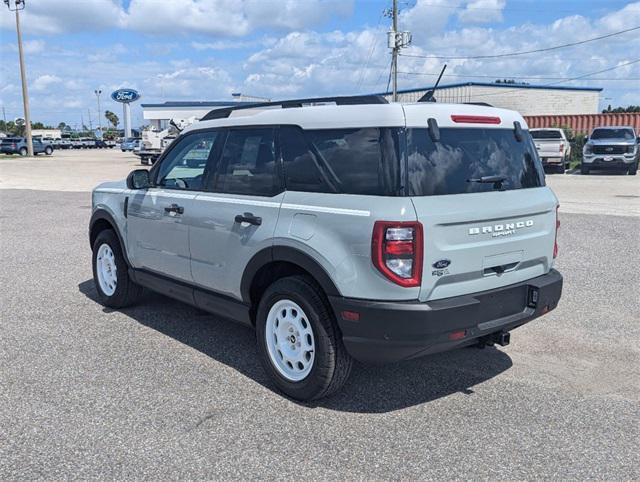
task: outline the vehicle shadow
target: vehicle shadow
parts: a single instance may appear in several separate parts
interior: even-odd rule
[[[378,366],[355,363],[349,380],[343,389],[334,396],[309,403],[295,403],[312,408],[319,407],[339,411],[363,413],[385,413],[425,403],[458,393],[473,396],[473,387],[496,376],[513,366],[511,359],[506,353],[495,348],[467,348],[388,365]],[[254,332],[251,328],[214,316],[190,306],[158,294],[146,291],[140,304],[119,311],[139,323],[183,343],[236,370],[245,376],[279,394],[262,368],[257,357]],[[97,293],[92,279],[78,284],[79,292],[97,303]],[[104,312],[114,311],[103,307]]]

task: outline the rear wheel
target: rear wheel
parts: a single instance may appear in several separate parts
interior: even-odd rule
[[[292,398],[303,401],[325,397],[339,390],[347,380],[352,366],[352,360],[345,348],[331,310],[322,291],[312,279],[306,276],[293,276],[278,280],[269,287],[262,297],[257,311],[256,326],[258,351],[262,364],[279,389]]]
[[[93,245],[93,253],[92,262],[94,281],[100,302],[104,305],[113,308],[121,308],[133,304],[140,296],[142,288],[130,279],[128,273],[128,267],[123,255],[119,240],[113,230],[108,229],[99,233]]]

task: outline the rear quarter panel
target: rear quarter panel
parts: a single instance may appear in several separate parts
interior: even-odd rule
[[[303,252],[320,264],[331,278],[342,296],[355,298],[383,300],[414,300],[418,298],[420,288],[403,288],[386,279],[372,264],[371,245],[374,222],[378,220],[397,221],[413,221],[417,219],[410,197],[391,197],[311,193],[287,191],[281,208],[273,244],[295,248]]]

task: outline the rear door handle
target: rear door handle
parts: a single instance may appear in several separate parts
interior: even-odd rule
[[[243,214],[239,214],[235,216],[235,223],[241,223],[245,222],[256,226],[260,226],[262,223],[262,218],[260,217],[255,216],[251,213],[245,213]]]
[[[164,208],[165,212],[169,213],[169,214],[173,213],[174,214],[183,214],[184,212],[184,207],[180,206],[176,204],[171,204],[171,205]]]

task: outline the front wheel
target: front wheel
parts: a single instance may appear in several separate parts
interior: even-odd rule
[[[304,401],[325,397],[339,390],[347,380],[353,363],[345,348],[331,310],[322,291],[312,279],[306,276],[293,276],[278,280],[267,289],[259,304],[256,321],[258,353],[265,370],[270,376],[281,391],[292,398]]]
[[[23,147],[19,149],[19,155],[25,157],[23,156],[27,156],[28,152],[27,148],[25,147]]]
[[[629,168],[628,173],[630,175],[636,175],[637,173],[638,167],[638,163],[637,161]]]
[[[50,147],[46,147],[48,148],[45,148],[45,154],[48,155],[52,155],[53,151],[54,150]]]
[[[116,308],[122,308],[133,304],[140,296],[142,288],[131,280],[128,273],[128,267],[123,255],[119,240],[114,231],[109,229],[99,233],[93,245],[93,253],[92,262],[94,281],[100,302],[107,307]]]
[[[588,167],[583,164],[581,164],[581,169],[580,167],[581,173],[581,175],[588,175],[589,173],[589,167]]]

